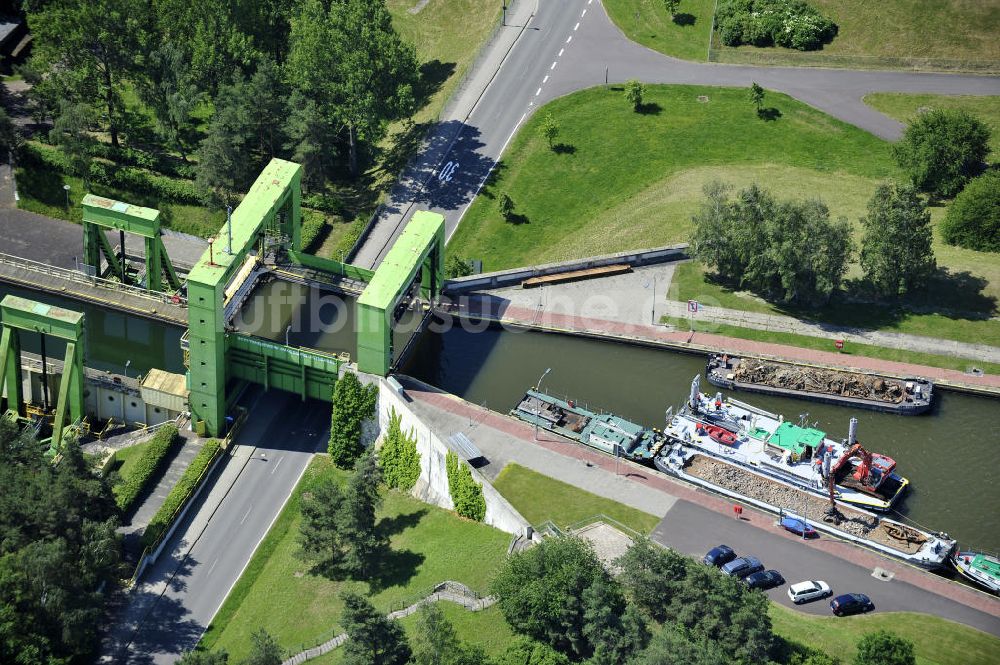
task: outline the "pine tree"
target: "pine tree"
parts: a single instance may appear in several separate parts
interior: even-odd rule
[[[281,665],[282,659],[282,649],[271,635],[264,628],[260,628],[251,634],[251,648],[249,653],[240,663],[240,665]]]
[[[343,595],[344,607],[341,617],[341,622],[348,636],[348,640],[344,646],[344,656],[343,661],[345,665],[405,665],[409,660],[411,653],[405,633],[397,623],[380,614],[370,602],[362,596],[352,593]]]
[[[372,572],[377,554],[386,544],[386,539],[378,532],[376,513],[382,502],[382,476],[376,457],[371,451],[359,458],[355,466],[355,472],[348,483],[341,508],[340,527],[342,536],[351,544],[344,557],[344,568],[362,579],[367,579]]]

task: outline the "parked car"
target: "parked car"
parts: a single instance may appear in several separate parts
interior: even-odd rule
[[[721,569],[724,574],[740,578],[743,578],[754,573],[765,570],[763,564],[756,558],[752,556],[744,556],[733,560],[723,565]]]
[[[832,595],[832,590],[826,582],[822,581],[804,581],[790,586],[788,590],[788,596],[793,603],[799,604],[830,596]]]
[[[716,567],[720,567],[736,558],[737,556],[734,550],[725,544],[721,544],[708,552],[703,558],[703,563]]]
[[[864,594],[854,593],[839,595],[830,602],[830,606],[833,613],[837,616],[849,615],[863,613],[874,610],[874,605],[870,598]]]
[[[779,586],[786,582],[779,572],[775,570],[765,570],[767,571],[757,572],[747,576],[743,580],[749,588],[756,589],[765,590]]]
[[[818,537],[818,532],[813,527],[809,526],[805,520],[794,517],[784,517],[779,524],[788,531],[807,538],[811,538]]]

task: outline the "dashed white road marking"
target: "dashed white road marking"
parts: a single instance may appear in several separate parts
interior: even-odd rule
[[[582,18],[586,15],[587,11],[588,10],[584,9],[581,15],[581,19]]]
[[[212,572],[216,566],[219,560],[218,557],[217,557],[210,568],[207,575],[211,575]]]
[[[534,95],[537,96],[539,95],[541,91],[541,87],[539,87]]]
[[[559,52],[558,57],[560,57],[562,56],[565,49],[563,47]]]
[[[280,465],[284,458],[280,457],[274,466],[271,472],[272,476],[274,473]]]
[[[572,39],[572,35],[571,35],[567,38],[566,42],[567,44],[571,42]]]
[[[557,63],[557,61],[554,61],[550,67],[550,71],[554,69]]]
[[[243,517],[240,522],[241,526],[244,523],[251,512],[252,510],[252,503]]]
[[[546,83],[549,78],[549,75],[546,75],[543,80],[543,84]]]
[[[576,31],[579,27],[580,23],[578,21],[574,27],[574,31]]]

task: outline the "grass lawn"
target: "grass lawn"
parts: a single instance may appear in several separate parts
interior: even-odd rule
[[[982,96],[960,95],[955,96],[928,94],[894,93],[870,93],[864,97],[864,102],[877,110],[902,122],[907,123],[917,115],[919,109],[958,109],[966,111],[977,117],[987,125],[991,132],[991,153],[988,159],[994,163],[1000,162],[1000,96]]]
[[[19,198],[19,208],[47,216],[82,223],[82,200],[87,193],[82,179],[47,170],[18,167],[16,173]],[[179,204],[160,200],[151,196],[124,191],[92,183],[90,193],[160,210],[162,224],[166,228],[203,237],[213,236],[226,220],[224,210],[214,211],[203,206]],[[70,207],[67,212],[65,184],[70,185]]]
[[[665,8],[662,0],[604,0],[603,4],[610,18],[630,39],[650,48],[671,56],[696,61],[706,61],[715,0],[682,0],[676,17],[672,18]]]
[[[995,662],[1000,649],[1000,640],[984,632],[931,615],[905,612],[881,613],[842,618],[806,614],[772,603],[771,614],[775,633],[791,641],[803,642],[845,662],[850,662],[854,655],[857,643],[864,634],[882,629],[888,630],[914,643],[917,665],[988,665]]]
[[[778,196],[801,197],[807,193],[825,196],[833,215],[858,216],[880,180],[897,174],[888,143],[781,94],[768,92],[767,105],[778,109],[782,117],[770,122],[757,118],[742,89],[660,85],[647,87],[647,113],[634,113],[617,89],[592,88],[552,101],[525,123],[496,170],[496,176],[472,205],[449,245],[450,250],[471,258],[483,258],[487,271],[686,241],[691,228],[690,217],[702,198],[702,185],[716,177],[743,184],[760,179]],[[539,124],[549,112],[559,123],[561,151],[552,151],[539,133]],[[505,191],[516,203],[513,222],[504,222],[496,209],[496,196]]]
[[[975,367],[992,374],[1000,374],[1000,365],[961,358],[859,344],[850,342],[841,353],[846,356],[852,355],[965,371]],[[697,331],[737,338],[832,352],[836,350],[833,345],[834,336],[824,338],[792,333],[768,331],[711,322],[702,322],[695,325]],[[661,322],[676,326],[678,330],[686,331],[690,330],[689,318],[661,317]]]
[[[508,464],[501,472],[493,486],[534,526],[550,520],[561,528],[597,515],[603,514],[640,533],[649,534],[659,522],[660,518],[611,500],[604,498],[515,464]]]
[[[761,48],[746,46],[735,48],[721,46],[717,32],[714,36],[713,59],[725,62],[861,67],[953,69],[1000,72],[1000,42],[995,36],[1000,33],[1000,0],[953,0],[947,3],[936,0],[809,0],[809,4],[836,22],[840,33],[820,51],[803,52],[775,47]]]
[[[309,573],[309,565],[298,557],[299,500],[302,493],[323,478],[345,479],[346,474],[336,469],[326,457],[316,457],[311,464],[288,504],[263,542],[203,638],[202,646],[206,648],[225,648],[235,661],[247,654],[249,634],[264,625],[285,649],[298,651],[302,645],[311,646],[320,638],[326,639],[339,630],[340,594],[347,589],[370,594],[375,606],[387,611],[412,602],[443,580],[458,580],[479,591],[486,591],[492,573],[505,555],[510,536],[491,527],[462,519],[449,512],[423,503],[407,495],[389,491],[380,514],[381,527],[389,533],[393,555],[381,566],[382,576],[371,584],[352,581],[332,581]]]

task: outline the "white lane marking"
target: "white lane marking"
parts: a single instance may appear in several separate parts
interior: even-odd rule
[[[541,87],[539,87],[534,95],[537,96],[539,95],[541,91]]]
[[[283,457],[280,457],[277,462],[272,469],[271,474],[273,475],[280,465],[283,460]]]
[[[251,512],[253,507],[252,504],[251,504],[246,513],[243,517],[240,522],[241,526],[244,523]]]
[[[579,27],[580,24],[581,23],[577,22],[573,30],[576,31]]]
[[[571,35],[567,38],[566,42],[567,44],[571,42],[572,39],[572,35]]]
[[[211,574],[214,570],[219,560],[219,558],[217,557],[208,571],[208,575],[212,575]]]
[[[591,4],[593,0],[588,0],[588,3],[586,4],[590,5]]]
[[[543,84],[546,83],[549,78],[549,75],[546,75],[543,80]]]
[[[550,71],[554,69],[557,63],[555,60],[550,67]]]
[[[587,9],[584,9],[581,15],[581,19],[582,18],[586,15],[587,11]]]
[[[565,49],[563,48],[561,48],[559,52],[558,57],[561,57],[563,54]]]

